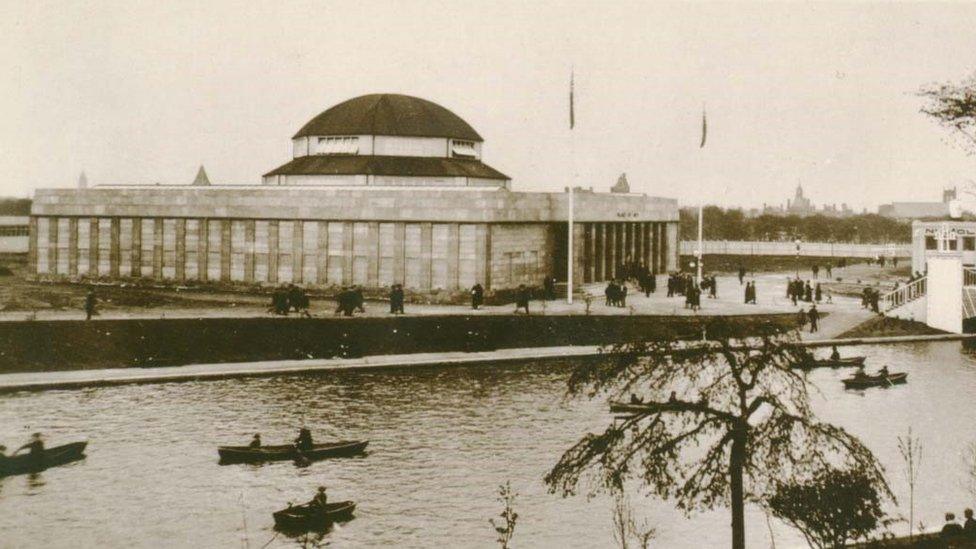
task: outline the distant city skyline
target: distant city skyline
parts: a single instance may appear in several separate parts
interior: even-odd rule
[[[261,174],[291,157],[285,144],[304,121],[338,102],[366,93],[393,92],[428,98],[456,112],[486,138],[485,158],[513,179],[514,190],[554,192],[572,184],[606,190],[626,171],[632,192],[677,198],[683,206],[701,202],[747,208],[783,203],[798,180],[815,203],[846,203],[857,212],[894,201],[938,201],[943,187],[961,186],[973,177],[976,160],[950,144],[948,132],[919,113],[918,88],[934,81],[961,80],[976,69],[964,52],[976,51],[976,35],[970,31],[976,4],[835,4],[828,10],[816,4],[689,4],[497,3],[459,8],[446,4],[410,2],[365,3],[354,9],[331,3],[295,3],[237,6],[177,2],[164,5],[115,3],[66,5],[42,2],[12,5],[0,28],[0,62],[10,76],[0,83],[0,170],[0,195],[29,196],[35,188],[74,187],[83,170],[91,183],[190,183],[202,164],[214,183],[259,183]],[[569,70],[575,70],[576,126],[571,135],[568,126]],[[708,146],[698,149],[702,103],[708,108]]]

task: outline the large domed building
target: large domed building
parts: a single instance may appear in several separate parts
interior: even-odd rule
[[[566,278],[568,193],[513,192],[510,178],[482,161],[482,135],[452,111],[426,100],[398,94],[371,94],[341,102],[308,121],[292,138],[292,159],[263,175],[261,185],[107,185],[75,189],[36,190],[30,222],[30,264],[38,278],[107,279],[145,278],[182,284],[269,285],[292,283],[320,287],[358,285],[373,289],[398,283],[417,291],[461,291],[479,282],[488,290],[539,284],[546,275]],[[612,279],[626,263],[642,263],[658,273],[677,267],[677,201],[628,193],[600,193],[578,190],[575,194],[574,236],[575,280],[584,283]],[[565,187],[564,182],[552,181],[552,187]]]

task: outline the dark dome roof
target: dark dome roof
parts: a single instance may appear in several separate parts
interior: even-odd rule
[[[295,137],[341,135],[376,135],[453,138],[475,141],[483,141],[480,135],[465,121],[444,107],[423,99],[399,94],[370,94],[351,99],[334,106],[315,117],[299,130]]]

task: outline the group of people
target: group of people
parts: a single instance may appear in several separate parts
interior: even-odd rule
[[[811,267],[811,272],[814,278],[819,279],[819,275],[822,267],[818,264],[813,264]],[[828,279],[832,278],[832,273],[833,263],[827,263],[824,268],[825,272]],[[842,267],[846,264],[844,260],[840,261],[845,264],[839,265]]]
[[[310,300],[304,289],[294,284],[290,284],[277,287],[272,294],[271,302],[267,310],[277,315],[287,316],[292,310],[306,317],[312,317],[309,311],[310,305]]]
[[[809,280],[805,282],[798,278],[788,280],[786,291],[787,291],[786,297],[792,301],[793,305],[797,305],[799,300],[810,303],[817,303],[823,301],[823,294],[821,286],[819,282],[813,286]]]
[[[814,333],[819,331],[819,324],[820,314],[816,306],[816,302],[810,306],[809,311],[805,311],[802,307],[797,314],[798,324],[801,331],[809,322],[810,326],[810,333]],[[834,350],[836,351],[836,346]]]
[[[694,278],[691,273],[683,272],[673,272],[668,275],[667,292],[667,297],[672,297],[676,295],[685,295],[696,286]]]
[[[628,290],[627,286],[625,282],[614,279],[609,282],[608,283],[605,289],[605,296],[606,300],[605,304],[608,306],[621,307],[626,307],[626,301]]]
[[[336,315],[341,314],[344,316],[352,316],[355,311],[366,313],[364,306],[365,300],[362,288],[358,286],[344,287],[336,296],[337,306],[335,310]]]
[[[876,313],[880,313],[879,303],[880,297],[880,290],[867,286],[862,290],[861,303],[862,308],[867,308]]]
[[[976,521],[974,518],[972,509],[968,508],[964,510],[965,524],[960,525],[956,520],[955,514],[951,512],[946,513],[945,518],[946,522],[941,531],[940,536],[945,539],[965,539],[970,541],[976,543]]]

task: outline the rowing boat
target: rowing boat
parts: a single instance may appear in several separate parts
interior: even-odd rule
[[[76,442],[45,449],[43,455],[39,457],[28,453],[11,456],[0,457],[0,477],[5,476],[37,472],[48,468],[80,460],[85,457],[84,451],[88,442]]]
[[[304,531],[325,528],[335,522],[346,521],[352,519],[356,504],[351,501],[340,502],[327,504],[324,509],[310,502],[299,506],[290,507],[273,513],[276,528],[287,531]]]
[[[843,382],[846,389],[860,389],[872,387],[885,387],[896,384],[902,384],[907,383],[907,373],[902,372],[898,373],[892,373],[885,375],[881,374],[865,376],[856,376],[844,379]]]
[[[238,463],[274,461],[295,459],[299,457],[294,445],[274,445],[255,448],[247,446],[221,446],[217,448],[221,463]],[[309,461],[314,461],[328,458],[349,457],[363,454],[369,441],[340,441],[330,443],[314,444],[311,449],[301,452]]]
[[[857,367],[863,365],[866,359],[863,355],[862,356],[854,357],[835,359],[813,359],[813,358],[798,364],[798,367],[802,369],[806,369],[822,367],[829,367],[833,368],[844,367]]]

